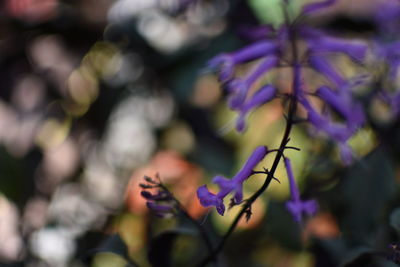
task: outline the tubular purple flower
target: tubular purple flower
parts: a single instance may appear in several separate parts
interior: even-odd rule
[[[277,89],[270,85],[266,85],[261,88],[246,102],[243,105],[240,109],[239,116],[237,121],[236,128],[239,132],[242,132],[245,128],[245,120],[248,114],[254,109],[272,100],[275,96]]]
[[[226,89],[230,95],[229,97],[228,104],[231,109],[241,109],[247,96],[249,90],[252,85],[260,78],[268,72],[271,68],[275,67],[278,63],[278,58],[274,56],[265,59],[249,72],[247,76],[244,80],[240,79],[234,79],[226,84]]]
[[[276,53],[278,52],[278,47],[275,41],[260,41],[245,47],[239,50],[229,54],[223,54],[216,57],[208,62],[209,68],[214,69],[218,69],[220,73],[219,77],[221,82],[225,82],[229,80],[232,76],[234,71],[234,67],[238,64],[243,63]]]
[[[301,222],[302,214],[305,213],[310,216],[315,214],[317,212],[318,206],[317,202],[315,200],[311,200],[303,201],[300,197],[300,193],[295,181],[292,169],[290,160],[284,156],[285,169],[286,168],[289,184],[291,196],[291,200],[286,203],[286,207],[292,215],[296,222]]]
[[[304,6],[302,10],[302,14],[309,14],[314,13],[320,11],[320,10],[331,6],[334,4],[335,4],[336,0],[326,0],[326,1],[314,3],[308,4]]]
[[[199,199],[202,206],[207,207],[212,206],[216,206],[217,210],[220,215],[223,215],[225,208],[223,200],[226,196],[232,192],[234,192],[234,202],[237,204],[241,202],[243,198],[243,182],[249,177],[250,177],[255,166],[265,157],[268,152],[267,148],[264,146],[260,146],[255,149],[250,157],[243,166],[241,170],[231,179],[228,179],[222,176],[217,176],[213,179],[213,183],[217,184],[220,188],[220,191],[216,195],[208,191],[207,187],[204,185],[197,190],[197,195]]]
[[[311,54],[309,58],[309,62],[312,67],[318,72],[320,73],[332,82],[337,86],[339,87],[344,85],[345,84],[345,80],[343,78],[334,68],[326,59],[324,59],[322,55],[318,54]]]
[[[304,97],[300,97],[299,100],[300,102],[306,110],[308,115],[308,119],[311,124],[318,130],[320,130],[324,132],[333,139],[338,142],[344,142],[348,140],[351,136],[353,134],[354,130],[344,125],[330,121],[329,119],[317,113],[317,112],[311,105]]]
[[[346,120],[346,123],[350,128],[355,129],[359,128],[364,122],[365,118],[362,106],[354,101],[351,96],[351,92],[345,89],[339,90],[339,92],[335,92],[326,86],[322,86],[317,90],[316,94],[326,103],[338,113]]]
[[[342,116],[346,118],[349,117],[349,112],[350,114],[352,110],[352,108],[353,107],[349,106],[348,99],[344,99],[344,98],[339,96],[328,87],[326,86],[322,86],[316,91],[316,95],[320,97],[326,103]]]
[[[308,40],[309,48],[312,53],[325,52],[338,52],[343,53],[347,55],[356,61],[363,61],[367,50],[367,46],[359,42],[345,40],[337,38],[323,36],[314,39]]]

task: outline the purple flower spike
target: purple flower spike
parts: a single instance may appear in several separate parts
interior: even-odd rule
[[[249,88],[248,84],[244,81],[239,79],[232,79],[234,80],[228,82],[226,86],[226,90],[231,93],[228,99],[228,105],[231,109],[236,110],[237,110],[241,108],[246,98]]]
[[[214,206],[217,208],[217,212],[221,215],[224,215],[225,207],[223,203],[223,199],[232,192],[234,192],[234,201],[237,205],[242,201],[243,197],[243,182],[251,175],[254,168],[266,155],[269,152],[265,146],[258,146],[254,151],[242,168],[232,179],[228,179],[222,176],[217,176],[213,179],[213,183],[217,184],[220,188],[220,191],[216,194],[210,193],[205,185],[201,186],[197,191],[197,195],[200,201],[201,205],[205,207]]]
[[[291,196],[291,200],[286,203],[286,207],[293,216],[296,222],[301,222],[302,218],[302,214],[305,213],[310,216],[315,214],[318,209],[318,205],[315,200],[311,200],[303,201],[300,197],[300,193],[295,181],[292,169],[290,160],[285,157],[284,160],[285,165],[288,177]]]
[[[309,41],[309,49],[313,52],[338,52],[343,53],[347,55],[357,61],[363,61],[367,50],[367,46],[361,43],[336,38],[328,37],[321,37],[314,40]]]
[[[317,12],[321,10],[322,9],[326,8],[335,4],[336,0],[326,0],[326,1],[309,4],[308,4],[303,7],[302,14],[308,14]]]
[[[339,87],[344,85],[345,81],[341,75],[336,71],[332,65],[319,54],[314,54],[309,57],[309,61],[311,65],[315,70],[323,75],[337,86]]]
[[[245,128],[245,120],[248,114],[254,109],[272,100],[275,96],[277,90],[273,87],[270,85],[266,85],[261,88],[253,95],[251,99],[244,103],[240,111],[239,117],[237,121],[236,128],[239,132],[242,132]]]

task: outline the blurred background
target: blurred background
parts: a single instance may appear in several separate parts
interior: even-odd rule
[[[247,131],[239,135],[234,129],[236,115],[226,107],[217,78],[206,69],[207,61],[220,52],[232,51],[252,41],[250,28],[261,23],[281,24],[280,0],[219,1],[201,0],[186,8],[179,8],[179,0],[3,0],[0,5],[0,266],[62,267],[68,266],[190,266],[208,254],[196,230],[182,218],[159,219],[149,212],[140,194],[144,174],[154,178],[156,172],[193,217],[200,220],[214,243],[225,232],[238,209],[234,208],[222,217],[201,207],[196,197],[196,189],[217,174],[232,177],[256,146],[263,144],[272,147],[278,146],[285,124],[281,102],[277,99],[259,109],[250,116]],[[268,190],[254,205],[252,219],[247,223],[243,221],[225,248],[222,261],[225,266],[272,266],[277,267],[340,266],[397,266],[386,257],[400,257],[398,248],[393,244],[398,241],[400,228],[399,167],[399,123],[380,101],[367,106],[371,122],[350,141],[358,161],[346,168],[340,161],[337,148],[325,138],[316,139],[313,132],[302,126],[296,128],[291,138],[291,145],[298,146],[303,151],[288,153],[293,162],[295,173],[304,195],[317,198],[321,207],[319,213],[299,228],[283,205],[290,196],[285,171],[280,165],[276,174],[282,183],[273,183]],[[377,37],[378,30],[370,15],[380,1],[341,1],[320,15],[307,20],[308,24],[360,39]],[[349,77],[354,73],[367,70],[337,56],[335,61],[343,74]],[[285,73],[274,72],[263,80],[279,84],[285,90],[290,90],[290,81]],[[256,175],[246,183],[245,195],[249,196],[263,183],[263,175]],[[363,100],[373,89],[363,86],[357,92]],[[299,10],[303,2],[295,2],[292,10]],[[268,156],[264,166],[268,167],[274,157]],[[311,85],[322,81],[309,78]]]

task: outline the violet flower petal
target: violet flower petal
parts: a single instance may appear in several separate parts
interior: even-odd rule
[[[318,54],[312,54],[309,58],[310,65],[318,72],[320,73],[332,82],[337,86],[339,87],[344,85],[345,84],[345,80],[343,78],[327,60],[322,57],[322,55]]]
[[[266,85],[261,88],[246,102],[245,102],[240,110],[239,116],[237,120],[236,129],[240,132],[242,132],[245,128],[245,120],[248,114],[254,109],[270,101],[275,97],[277,89],[275,88],[270,85]]]
[[[219,55],[212,59],[208,63],[208,67],[215,70],[219,70],[219,77],[222,82],[228,81],[232,76],[234,71],[234,67],[238,64],[243,63],[273,54],[278,52],[278,47],[276,43],[272,41],[260,41],[255,43],[238,50],[232,53]]]
[[[223,203],[222,199],[218,198],[217,195],[213,194],[214,193],[209,192],[206,185],[203,185],[197,189],[197,196],[199,200],[201,205],[204,207],[215,206],[217,210],[217,211],[220,215],[224,215],[225,207]]]
[[[356,61],[363,61],[367,50],[367,46],[359,42],[350,41],[337,38],[329,37],[322,37],[318,38],[309,40],[309,49],[313,52],[338,52],[343,53],[354,59]]]

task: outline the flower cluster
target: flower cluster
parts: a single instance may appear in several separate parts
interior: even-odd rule
[[[235,52],[221,54],[210,60],[208,66],[217,73],[220,82],[228,97],[228,104],[231,109],[238,112],[238,117],[236,123],[236,129],[241,132],[246,129],[246,118],[253,110],[277,97],[279,89],[273,84],[264,84],[255,91],[253,87],[269,72],[278,67],[291,67],[293,74],[293,85],[291,95],[307,114],[306,120],[318,131],[322,132],[338,144],[342,160],[349,165],[353,159],[353,153],[347,142],[365,122],[365,117],[362,105],[353,97],[352,88],[357,85],[362,84],[365,80],[363,76],[348,79],[336,69],[330,59],[330,54],[341,54],[347,56],[356,64],[363,62],[367,52],[367,46],[362,42],[331,36],[321,31],[299,24],[297,18],[276,29],[269,26],[262,29],[268,29],[266,38],[255,38],[255,42]],[[218,212],[222,215],[225,209],[222,198],[234,190],[234,203],[239,203],[242,198],[242,183],[251,173],[248,168],[252,167],[267,154],[267,149],[257,148],[243,168],[231,181],[218,175],[212,181],[220,186],[220,191],[216,194],[210,193],[204,185],[198,189],[198,196],[203,207],[216,206]],[[313,214],[317,206],[314,200],[302,202],[294,180],[289,159],[285,158],[285,165],[288,172],[292,199],[287,203],[287,207],[297,221],[300,221],[302,213]],[[310,67],[317,73],[326,79],[327,83],[316,90],[308,90],[302,80],[304,67]],[[328,0],[322,2],[312,3],[304,6],[299,17],[312,14],[334,4],[336,0]],[[238,66],[253,61],[255,66],[242,77],[237,77],[235,72]],[[323,114],[313,105],[312,97],[318,97],[327,107]],[[304,49],[300,49],[299,45],[305,45]],[[339,119],[334,119],[333,112]]]

